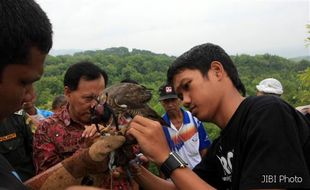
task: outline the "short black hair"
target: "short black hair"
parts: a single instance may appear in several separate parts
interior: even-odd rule
[[[127,79],[124,79],[120,82],[122,83],[126,83],[139,84],[137,81],[129,78],[125,78]]]
[[[245,97],[246,92],[245,88],[239,77],[237,70],[233,62],[227,53],[220,46],[210,43],[199,45],[194,47],[177,58],[169,68],[167,74],[167,83],[173,83],[173,77],[177,74],[181,72],[185,69],[193,69],[191,70],[198,69],[205,77],[207,74],[213,61],[217,61],[221,63],[224,69],[227,73],[233,84],[238,91]]]
[[[75,90],[77,89],[80,79],[82,78],[86,80],[94,80],[100,78],[101,75],[104,79],[106,87],[108,83],[108,76],[105,71],[101,69],[96,65],[91,62],[86,61],[82,61],[82,62],[77,63],[70,66],[66,72],[64,78],[64,86],[68,86],[70,90],[74,91]]]
[[[30,52],[31,48],[35,47],[43,53],[48,54],[48,53],[52,46],[52,26],[46,14],[37,3],[33,0],[1,0],[0,3],[0,56],[1,60],[0,69],[0,74],[6,66],[10,64],[27,64],[30,57]]]

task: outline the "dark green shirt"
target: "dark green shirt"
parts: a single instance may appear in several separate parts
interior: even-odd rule
[[[10,117],[0,123],[0,152],[8,161],[15,170],[19,176],[22,181],[24,181],[34,176],[35,172],[32,157],[32,134],[30,128],[26,123],[23,115],[16,114],[12,114]]]

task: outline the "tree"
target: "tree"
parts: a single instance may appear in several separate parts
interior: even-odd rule
[[[299,89],[298,89],[299,91],[298,96],[300,101],[300,105],[310,104],[310,68],[307,68],[306,70],[298,75],[298,78],[300,82]]]

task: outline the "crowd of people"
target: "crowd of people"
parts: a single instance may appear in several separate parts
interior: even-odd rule
[[[138,115],[134,116],[128,124],[127,134],[100,136],[100,130],[105,130],[103,125],[94,125],[93,110],[108,84],[108,73],[91,62],[83,61],[74,64],[67,69],[64,76],[64,94],[55,97],[50,111],[40,109],[35,106],[36,94],[32,84],[42,76],[45,58],[52,46],[52,26],[46,14],[34,0],[11,0],[0,2],[0,25],[7,30],[0,30],[0,54],[1,58],[0,77],[0,189],[85,189],[89,188],[134,189],[269,189],[279,188],[310,189],[310,129],[309,108],[296,109],[282,99],[283,87],[279,81],[273,78],[264,79],[256,87],[258,96],[246,97],[245,87],[239,77],[237,69],[229,56],[220,46],[210,43],[199,45],[194,47],[177,58],[167,71],[167,83],[159,88],[159,102],[165,110],[161,122]],[[111,165],[115,151],[127,142],[129,137],[137,142],[137,157],[130,161],[128,168],[121,168],[119,176],[111,172]],[[211,142],[202,122],[212,122],[222,129],[218,138]],[[156,163],[162,175],[156,176],[145,167],[147,162]],[[113,123],[113,114],[103,107],[101,111],[109,124]],[[120,82],[140,85],[135,81],[127,79]]]

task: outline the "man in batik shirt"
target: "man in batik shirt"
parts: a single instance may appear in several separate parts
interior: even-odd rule
[[[37,174],[42,172],[69,157],[81,148],[85,147],[85,141],[95,134],[95,127],[86,127],[91,124],[91,116],[90,109],[97,103],[96,99],[103,91],[108,81],[108,78],[106,73],[98,67],[89,62],[81,62],[71,66],[67,71],[64,77],[64,93],[68,102],[68,103],[63,109],[41,122],[36,131],[34,137],[34,161]]]

